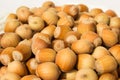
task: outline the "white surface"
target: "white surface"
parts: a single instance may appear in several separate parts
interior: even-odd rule
[[[49,0],[0,0],[0,2],[0,33],[2,29],[3,31],[3,27],[1,27],[2,26],[4,25],[5,18],[9,13],[14,12],[15,14],[16,9],[21,6],[26,6],[30,8],[33,7],[40,7],[43,2],[47,1]],[[100,8],[104,11],[108,9],[111,9],[115,11],[118,15],[119,17],[120,15],[120,0],[50,0],[48,1],[53,1],[55,4],[56,5],[72,4],[83,4],[87,5],[90,9],[93,8]]]

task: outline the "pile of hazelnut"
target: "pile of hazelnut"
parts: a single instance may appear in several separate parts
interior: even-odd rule
[[[120,80],[120,23],[120,18],[114,11],[109,9],[105,11],[99,8],[94,8],[90,9],[84,4],[67,4],[63,6],[56,6],[52,1],[48,1],[43,3],[40,7],[29,8],[26,6],[22,6],[17,9],[15,13],[10,13],[6,19],[4,27],[4,33],[0,34],[0,80]]]

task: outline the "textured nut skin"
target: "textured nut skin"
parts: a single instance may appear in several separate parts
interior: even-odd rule
[[[16,47],[20,41],[21,40],[19,36],[15,33],[11,32],[7,33],[5,33],[1,39],[1,42],[0,43],[3,48],[10,47]]]
[[[100,58],[95,61],[95,63],[96,71],[101,74],[114,71],[117,67],[117,63],[115,59],[113,59],[115,58],[110,55],[105,55],[105,56]],[[112,67],[109,67],[110,66]]]
[[[76,63],[77,57],[75,53],[69,48],[64,48],[66,49],[63,49],[59,51],[58,52],[56,56],[56,58],[55,63],[60,67],[61,71],[66,72],[67,72],[73,69]]]
[[[20,6],[16,11],[17,16],[20,21],[24,23],[26,23],[28,19],[28,18],[31,14],[31,13],[28,7],[24,6]]]
[[[40,76],[42,79],[47,80],[57,80],[61,72],[60,71],[58,67],[55,63],[51,62],[44,62],[46,63],[42,63],[38,65],[36,70],[39,77]]]
[[[118,63],[119,65],[120,63],[120,55],[119,57],[120,52],[119,54],[120,46],[119,44],[115,44],[117,45],[112,46],[109,50],[112,55],[113,57],[114,55],[114,57]]]
[[[98,80],[98,77],[96,73],[93,69],[87,68],[86,69],[84,68],[79,70],[78,71],[76,74],[76,76],[75,80]]]
[[[77,40],[74,42],[73,42],[71,46],[72,50],[73,50],[77,53],[76,54],[88,53],[91,53],[93,51],[94,45],[89,41],[82,39],[81,40]],[[83,48],[83,46],[84,46],[84,47]]]
[[[43,19],[37,16],[29,16],[28,21],[30,28],[35,31],[41,31],[43,29],[45,25]]]

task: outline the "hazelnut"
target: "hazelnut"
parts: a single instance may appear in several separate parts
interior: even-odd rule
[[[30,39],[31,38],[33,34],[32,30],[31,30],[29,25],[28,24],[24,24],[20,26],[16,29],[15,33],[16,32],[22,39]]]
[[[102,46],[99,46],[95,48],[92,54],[92,56],[96,59],[100,58],[106,55],[110,55],[110,53],[106,48]]]
[[[95,47],[102,45],[102,40],[100,36],[94,32],[93,31],[90,31],[86,32],[81,35],[81,39],[83,39],[87,40],[91,42],[95,45]]]
[[[35,7],[31,9],[31,11],[33,14],[33,15],[41,17],[42,15],[47,9],[46,7]]]
[[[21,41],[16,47],[14,51],[12,53],[13,59],[16,60],[20,61],[24,61],[28,60],[31,56],[32,55],[31,46],[31,42],[32,41],[28,40],[24,39],[26,40]]]
[[[56,53],[53,49],[49,48],[44,48],[42,49],[35,54],[35,57],[38,63],[47,62],[54,62],[55,61]]]
[[[42,19],[49,25],[56,25],[58,20],[58,18],[57,13],[54,12],[50,10],[45,11],[42,15]]]
[[[75,80],[98,80],[98,77],[96,73],[93,69],[88,68],[84,68],[77,71],[79,72],[76,73],[76,77]]]
[[[62,8],[63,11],[74,18],[76,18],[78,16],[79,8],[75,5],[64,5]]]
[[[79,39],[80,39],[81,35],[77,32],[73,31],[69,31],[69,32],[65,34],[64,40],[67,44],[71,44],[75,41]]]
[[[44,27],[45,25],[43,19],[39,17],[35,16],[29,16],[28,21],[30,28],[35,31],[41,31]]]
[[[111,80],[116,80],[115,76],[109,73],[104,73],[106,74],[102,74],[99,79],[100,80],[108,80],[106,79]]]
[[[92,8],[89,12],[91,16],[95,17],[97,15],[103,12],[103,10],[99,8]]]
[[[95,32],[96,31],[96,27],[94,22],[95,21],[91,20],[91,18],[87,18],[83,20],[78,23],[77,27],[77,31],[81,34],[85,33],[83,32],[91,31]]]
[[[118,17],[113,17],[111,18],[110,19],[110,26],[117,28],[120,28],[120,18]]]
[[[3,48],[10,47],[16,47],[20,41],[21,40],[19,36],[15,33],[11,32],[7,32],[9,33],[4,33],[3,37],[1,39],[1,43],[0,43]]]
[[[63,79],[71,80],[75,80],[76,75],[77,71],[77,70],[74,69],[68,72],[65,72],[60,75],[60,80],[65,80]]]
[[[97,34],[101,37],[103,29],[106,28],[110,28],[107,24],[103,23],[99,23],[97,25],[96,24]]]
[[[88,68],[95,69],[95,58],[89,54],[79,54],[78,56],[77,69],[79,70],[83,68]]]
[[[71,46],[72,50],[73,50],[77,53],[75,54],[87,53],[91,53],[93,50],[94,46],[91,42],[87,40],[81,39],[82,40],[77,40],[74,42],[73,42]],[[84,46],[84,47],[83,48],[83,46]]]
[[[37,73],[41,79],[46,80],[58,80],[60,73],[61,73],[58,67],[55,63],[51,62],[46,62],[42,63],[38,65],[36,70],[37,72]]]
[[[103,13],[99,13],[101,14],[96,15],[94,19],[95,19],[97,23],[102,23],[109,24],[110,20],[110,18],[107,14]]]
[[[106,47],[111,47],[115,45],[116,43],[117,45],[118,39],[118,34],[117,34],[108,28],[104,29],[103,28],[101,35],[103,42]],[[108,36],[108,34],[109,34],[109,35]]]
[[[19,26],[20,26],[21,23],[19,23],[21,22],[16,19],[11,19],[5,23],[4,32],[15,32],[16,28]]]
[[[88,12],[88,11],[89,7],[88,9],[87,5],[83,4],[79,4],[77,5],[78,7],[80,12]]]
[[[8,72],[4,74],[0,79],[1,80],[20,80],[22,78],[17,74],[12,72]]]
[[[20,21],[24,23],[26,23],[28,21],[28,17],[32,14],[30,11],[30,9],[26,6],[22,6],[20,7],[16,10],[16,12],[17,16]]]
[[[56,26],[54,25],[49,25],[47,26],[40,32],[48,35],[51,37],[55,36],[54,35],[54,33]]]
[[[35,75],[36,69],[38,65],[37,60],[34,58],[30,58],[26,63],[27,68],[30,74],[31,74]]]
[[[32,41],[32,45],[31,46],[33,54],[34,54],[38,53],[36,52],[43,48],[45,48],[49,47],[49,46],[51,43],[50,36],[46,34],[42,33],[37,33],[33,36]]]
[[[66,33],[72,30],[71,29],[71,28],[67,26],[57,26],[55,29],[54,33],[54,37],[58,39],[64,39]]]
[[[113,59],[115,58],[110,55],[106,55],[102,57],[97,59],[95,62],[96,71],[100,74],[111,72],[115,70],[116,68],[117,70],[117,63],[115,59]]]
[[[9,21],[13,19],[17,19],[18,18],[16,14],[15,13],[11,13],[7,16],[6,21]]]
[[[58,26],[64,26],[73,27],[74,23],[74,19],[70,16],[67,15],[67,16],[62,17],[58,20],[57,25]]]
[[[63,49],[57,52],[55,62],[60,68],[62,70],[60,71],[67,72],[73,69],[76,63],[77,59],[77,57],[75,53],[69,48],[64,48],[66,49]]]
[[[120,58],[119,54],[120,46],[119,44],[117,44],[115,45],[110,48],[109,49],[109,50],[112,55],[113,57],[114,55],[114,57],[118,63],[119,65],[120,63]]]
[[[106,10],[105,12],[108,16],[113,17],[117,16],[117,14],[115,13],[116,12],[110,9]]]
[[[26,64],[21,63],[23,62],[17,61],[12,61],[12,62],[8,64],[7,70],[8,72],[12,72],[18,74],[20,76],[24,76],[28,74],[27,69],[25,65]]]
[[[0,60],[3,65],[9,65],[7,64],[13,61],[12,52],[16,49],[13,47],[8,47],[6,48],[1,52],[0,56]]]
[[[50,8],[51,7],[55,7],[55,4],[51,1],[47,1],[43,3],[42,6],[43,7]]]
[[[53,49],[58,52],[60,50],[64,49],[66,46],[65,42],[62,40],[56,39],[58,40],[53,40],[52,45]]]

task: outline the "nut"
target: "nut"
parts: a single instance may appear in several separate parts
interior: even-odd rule
[[[77,70],[74,69],[68,72],[62,73],[60,77],[60,80],[65,80],[63,79],[71,80],[75,80],[76,75],[77,71]]]
[[[26,66],[21,62],[19,61],[12,61],[12,62],[8,64],[7,70],[8,72],[12,72],[18,74],[20,76],[24,76],[28,74]]]
[[[39,17],[43,16],[41,15],[48,9],[45,7],[35,7],[31,9],[31,11],[33,14],[34,15]]]
[[[117,44],[115,45],[110,48],[109,49],[109,50],[112,55],[113,57],[114,55],[114,57],[118,63],[119,65],[120,63],[120,58],[119,54],[120,46],[119,44]]]
[[[42,63],[38,65],[36,70],[38,75],[42,78],[40,79],[49,80],[58,80],[60,73],[61,73],[58,67],[55,63],[51,62],[46,62]]]
[[[75,41],[79,39],[80,39],[81,35],[77,32],[73,31],[69,31],[69,32],[65,34],[64,40],[67,44],[71,44]]]
[[[117,34],[108,28],[104,29],[103,28],[101,35],[103,42],[106,47],[111,47],[115,45],[116,43],[117,45],[118,39],[118,34]],[[109,35],[108,36],[108,34],[109,34]]]
[[[31,46],[33,54],[34,54],[38,53],[36,52],[43,48],[45,48],[49,47],[49,46],[51,43],[49,35],[42,33],[37,33],[33,36],[32,41],[32,45]]]
[[[95,24],[93,20],[90,19],[92,18],[87,18],[85,19],[80,22],[79,23],[77,26],[77,31],[81,34],[85,33],[83,32],[91,31],[95,32],[96,30]]]
[[[63,11],[74,18],[76,18],[78,16],[79,8],[75,5],[64,5],[62,9]]]
[[[67,16],[62,17],[58,20],[57,25],[58,26],[64,26],[73,27],[74,23],[74,19],[70,16],[67,15]]]
[[[73,42],[71,46],[72,50],[73,50],[77,53],[75,54],[87,53],[91,53],[93,51],[94,45],[89,41],[82,39],[78,40],[75,40],[77,41]],[[83,46],[84,46],[84,47],[83,48]]]
[[[55,36],[54,35],[54,33],[56,26],[54,25],[49,25],[47,26],[40,32],[48,35],[51,37]]]
[[[113,17],[117,16],[117,14],[115,13],[116,12],[110,9],[106,10],[105,12],[108,16]]]
[[[109,73],[104,73],[106,74],[102,74],[99,79],[100,80],[108,80],[106,79],[111,80],[116,80],[115,76]]]
[[[8,21],[6,21],[4,29],[4,32],[15,32],[16,28],[19,26],[20,26],[21,23],[19,23],[21,22],[16,19],[11,19]]]
[[[89,54],[79,54],[78,56],[77,69],[79,70],[83,68],[88,68],[95,69],[95,58],[93,57]]]
[[[4,33],[3,37],[1,38],[1,42],[0,43],[3,48],[12,47],[16,47],[20,41],[20,37],[15,33],[11,32],[7,33]]]
[[[94,17],[99,14],[103,12],[103,10],[99,8],[92,8],[89,13],[90,13],[90,15]]]
[[[11,13],[7,16],[6,21],[9,21],[13,19],[17,19],[17,15],[13,13]]]
[[[107,24],[103,23],[98,23],[96,26],[97,32],[100,37],[102,36],[102,32],[104,28],[110,28]]]
[[[58,18],[57,13],[56,13],[52,11],[49,10],[45,11],[42,15],[42,19],[49,25],[56,25],[58,20]]]
[[[85,68],[78,70],[78,72],[77,72],[75,80],[98,80],[98,77],[96,73],[93,69],[88,68]]]
[[[33,34],[32,30],[31,30],[29,25],[28,24],[24,24],[20,26],[16,29],[15,33],[16,32],[22,39],[30,39],[31,38]]]
[[[69,48],[64,48],[66,49],[63,49],[57,52],[56,59],[55,58],[55,63],[60,67],[61,71],[66,72],[67,72],[73,69],[76,63],[77,59],[77,57],[75,53]]]
[[[22,7],[19,7],[16,11],[17,16],[20,21],[24,23],[26,23],[28,21],[28,17],[32,14],[29,9],[29,8],[25,6],[20,6]]]
[[[66,33],[72,30],[71,29],[71,28],[67,26],[57,26],[55,29],[54,33],[54,37],[58,39],[62,39],[63,40],[65,36]]]
[[[45,25],[43,19],[39,18],[41,17],[33,16],[29,16],[28,21],[30,28],[35,31],[41,31],[44,27]]]
[[[66,46],[65,42],[62,40],[61,40],[57,39],[59,40],[55,40],[52,42],[52,46],[54,50],[58,52],[60,50],[64,49]]]
[[[95,48],[92,54],[92,56],[96,59],[100,58],[106,55],[110,55],[110,53],[106,48],[102,46],[99,46]]]
[[[35,54],[35,59],[36,59],[38,63],[49,62],[54,62],[55,61],[56,53],[53,49],[49,48],[46,48],[42,49]]]
[[[14,51],[12,53],[13,59],[16,60],[20,61],[24,61],[28,60],[31,56],[32,55],[31,46],[31,42],[32,41],[28,40],[24,39],[26,40],[21,41],[16,47]]]
[[[102,23],[109,24],[110,20],[110,18],[107,14],[103,13],[99,13],[101,14],[96,15],[94,19],[95,19],[97,23]]]
[[[11,72],[7,72],[7,73],[3,75],[0,79],[1,80],[20,80],[21,78],[18,74]]]
[[[12,52],[16,49],[13,47],[8,47],[6,48],[1,52],[0,56],[0,60],[3,65],[9,65],[7,64],[13,61]]]
[[[6,66],[2,66],[0,69],[0,80],[2,76],[6,74],[7,70],[7,67]]]
[[[118,17],[113,17],[111,18],[110,19],[110,26],[117,28],[120,28],[120,18]]]
[[[102,40],[100,36],[94,32],[90,31],[86,32],[81,35],[81,39],[83,39],[87,40],[91,42],[95,45],[95,47],[102,45]]]
[[[106,55],[102,57],[97,59],[95,62],[96,71],[101,74],[106,73],[108,73],[114,71],[117,67],[117,63],[115,59],[113,59],[115,58],[110,55]]]
[[[28,69],[28,71],[31,73],[29,74],[34,74],[35,76],[36,69],[38,65],[37,60],[34,58],[30,58],[26,63],[26,65]]]
[[[47,1],[43,3],[42,6],[43,7],[50,8],[51,7],[55,7],[55,4],[51,1]]]
[[[79,4],[77,5],[78,7],[80,12],[88,12],[88,11],[89,7],[88,9],[87,5],[83,4]]]

